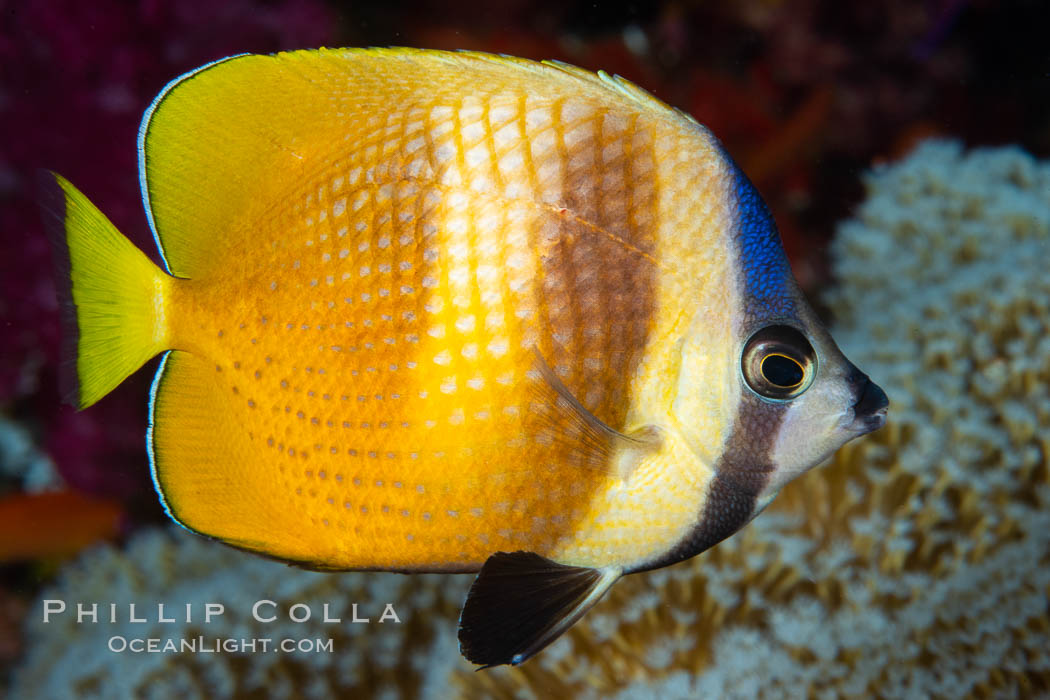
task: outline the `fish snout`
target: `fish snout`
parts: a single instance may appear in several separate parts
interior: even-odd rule
[[[853,389],[855,401],[852,406],[854,417],[851,427],[860,434],[868,433],[883,427],[886,421],[889,402],[886,394],[878,385],[871,381],[867,375],[857,370],[850,376],[849,381]]]

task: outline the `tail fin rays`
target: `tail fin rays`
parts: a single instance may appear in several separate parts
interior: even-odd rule
[[[81,193],[66,178],[44,170],[39,179],[44,222],[54,250],[56,276],[64,323],[63,391],[65,400],[81,409],[96,402],[152,357],[168,348],[168,328],[165,307],[173,279],[160,270],[136,247]]]

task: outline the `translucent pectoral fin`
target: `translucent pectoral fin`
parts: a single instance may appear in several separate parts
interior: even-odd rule
[[[582,404],[551,368],[539,351],[534,349],[535,358],[533,368],[539,378],[534,384],[535,401],[532,408],[543,419],[541,424],[536,426],[537,431],[552,443],[560,445],[565,459],[581,467],[603,471],[626,481],[642,457],[659,448],[660,438],[658,429],[648,426],[628,434],[615,429],[603,421]]]
[[[520,664],[554,641],[578,620],[598,601],[623,572],[617,568],[597,569],[562,565],[531,552],[518,551],[513,553],[498,552],[489,557],[472,585],[460,616],[459,635],[461,653],[469,660],[485,668],[502,664]]]

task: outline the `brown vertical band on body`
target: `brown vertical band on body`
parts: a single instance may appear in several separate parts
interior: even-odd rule
[[[571,393],[593,414],[615,430],[622,427],[629,409],[631,377],[644,355],[657,309],[656,225],[658,221],[658,188],[654,185],[638,186],[636,173],[652,173],[656,166],[652,135],[632,119],[620,118],[630,125],[611,134],[604,128],[606,112],[596,110],[574,122],[558,124],[559,132],[572,131],[576,136],[571,145],[562,144],[565,171],[559,207],[547,207],[538,217],[533,247],[539,259],[540,277],[538,286],[541,332],[540,352]]]
[[[758,496],[766,485],[775,466],[771,460],[771,454],[787,405],[764,401],[744,388],[741,398],[741,403],[731,433],[720,458],[714,466],[715,473],[695,525],[683,539],[663,556],[627,573],[634,573],[663,567],[697,555],[732,535],[749,522],[755,513]]]
[[[536,352],[559,386],[558,390],[538,372],[524,420],[524,432],[542,448],[533,469],[579,475],[550,481],[565,493],[547,493],[542,496],[568,504],[558,523],[545,525],[545,533],[555,542],[573,534],[588,511],[585,506],[602,485],[614,451],[605,433],[593,429],[594,422],[578,418],[588,413],[614,432],[623,428],[630,405],[631,379],[646,350],[657,309],[658,269],[655,263],[659,199],[657,186],[636,187],[636,173],[653,173],[656,161],[652,137],[643,127],[609,130],[603,110],[573,111],[573,121],[555,123],[564,170],[557,202],[540,202],[532,225],[530,247],[536,260],[535,307]],[[577,402],[580,410],[565,410],[572,403],[559,399],[562,391]]]

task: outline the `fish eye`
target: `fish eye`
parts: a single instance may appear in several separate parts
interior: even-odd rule
[[[816,357],[812,347],[804,335],[794,328],[786,325],[772,325],[759,330],[752,335],[745,345],[741,361],[742,373],[749,388],[763,398],[775,400],[790,400],[802,394],[811,384],[816,368]]]

